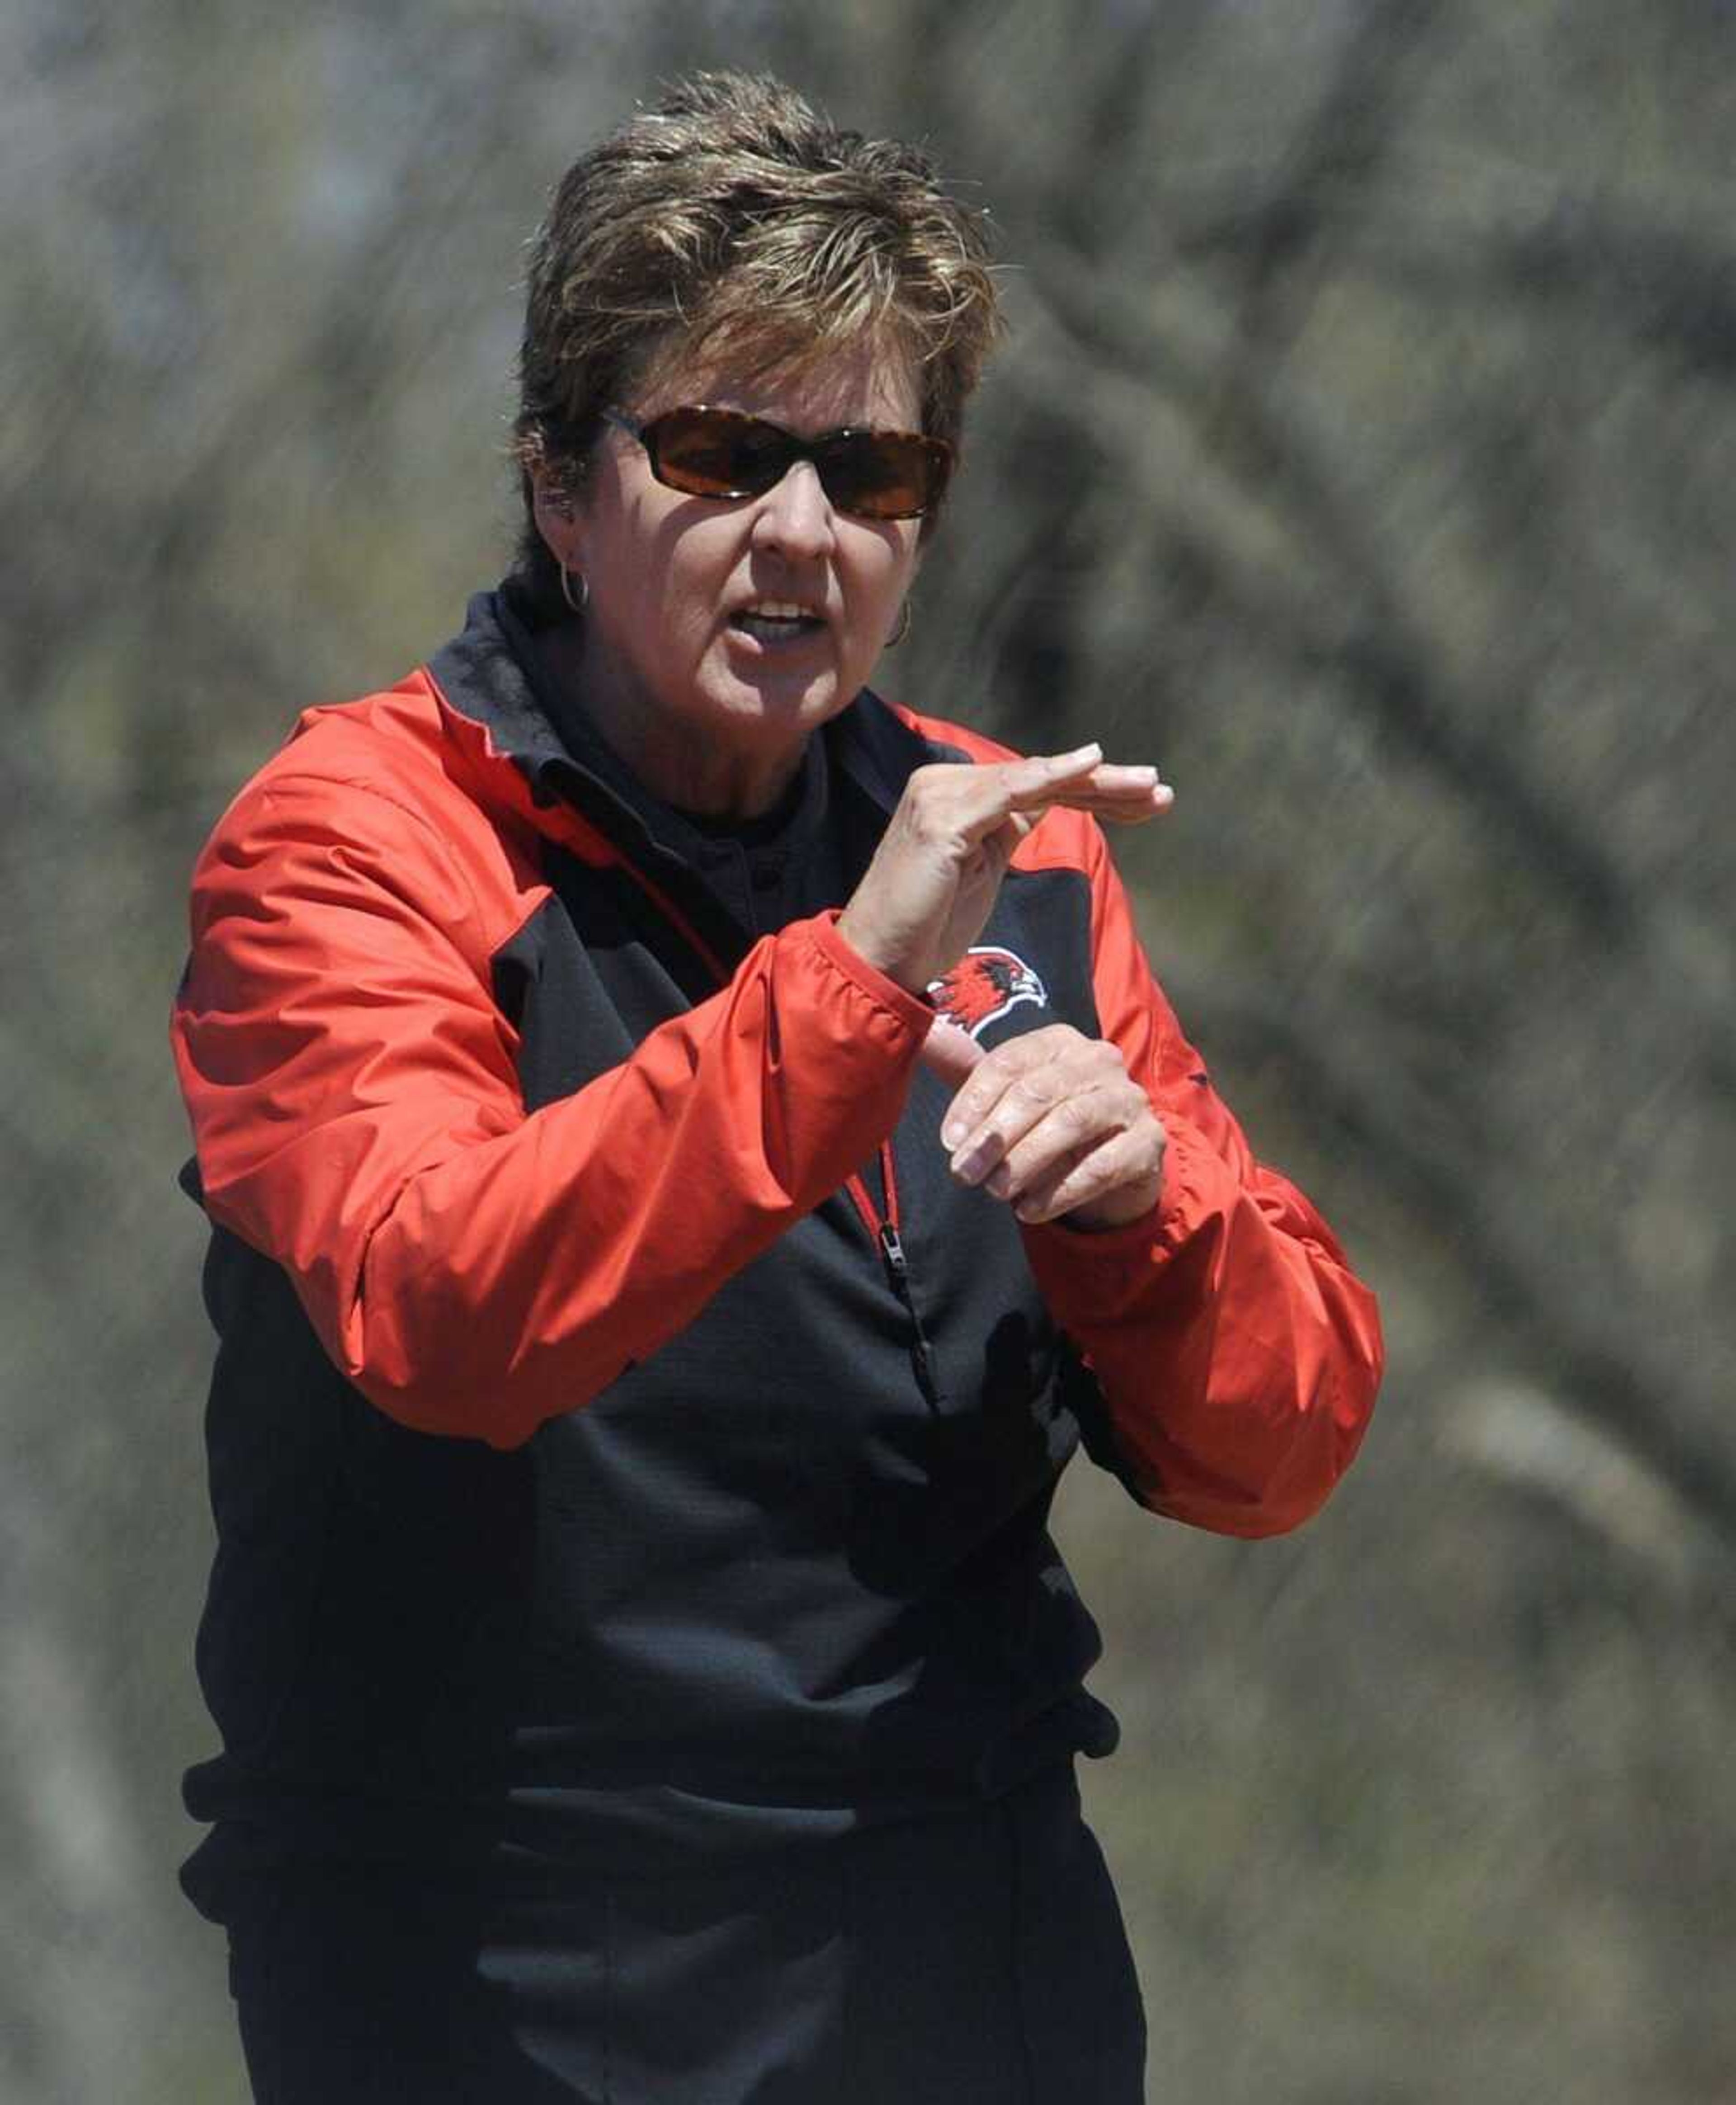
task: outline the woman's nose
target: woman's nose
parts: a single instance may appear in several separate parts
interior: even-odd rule
[[[765,549],[774,549],[792,558],[810,560],[829,552],[833,543],[835,522],[832,509],[813,463],[797,459],[761,500],[754,529],[755,544]]]

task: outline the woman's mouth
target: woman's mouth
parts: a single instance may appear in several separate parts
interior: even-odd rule
[[[765,601],[743,608],[730,617],[729,626],[738,633],[747,636],[764,646],[771,647],[806,639],[824,630],[827,625],[823,617],[794,602]]]

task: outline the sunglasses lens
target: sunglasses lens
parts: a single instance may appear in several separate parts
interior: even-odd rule
[[[645,426],[640,434],[658,480],[686,494],[722,499],[760,494],[774,487],[797,458],[812,458],[830,502],[842,512],[887,521],[918,516],[937,503],[948,476],[952,455],[944,443],[912,434],[859,431],[837,433],[810,447],[769,422],[734,411],[698,405],[673,409]]]
[[[906,434],[858,432],[841,436],[817,448],[817,464],[828,495],[839,509],[872,518],[895,519],[919,515],[936,502],[944,482],[948,454],[937,443]]]
[[[787,470],[795,454],[787,437],[766,422],[730,411],[693,407],[672,411],[648,427],[645,436],[655,443],[653,458],[655,472],[670,485],[689,494],[714,497],[757,494],[774,485]]]

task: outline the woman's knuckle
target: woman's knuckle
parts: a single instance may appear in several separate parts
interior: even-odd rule
[[[1098,1123],[1099,1111],[1088,1096],[1075,1095],[1064,1099],[1056,1107],[1056,1115],[1068,1129],[1075,1135],[1082,1134],[1093,1129]]]

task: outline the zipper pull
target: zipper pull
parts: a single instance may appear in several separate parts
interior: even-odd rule
[[[891,1286],[911,1321],[912,1337],[909,1349],[913,1372],[922,1395],[931,1408],[939,1408],[939,1399],[934,1374],[932,1354],[909,1284],[908,1261],[897,1227],[890,1220],[881,1220],[877,1231]]]

